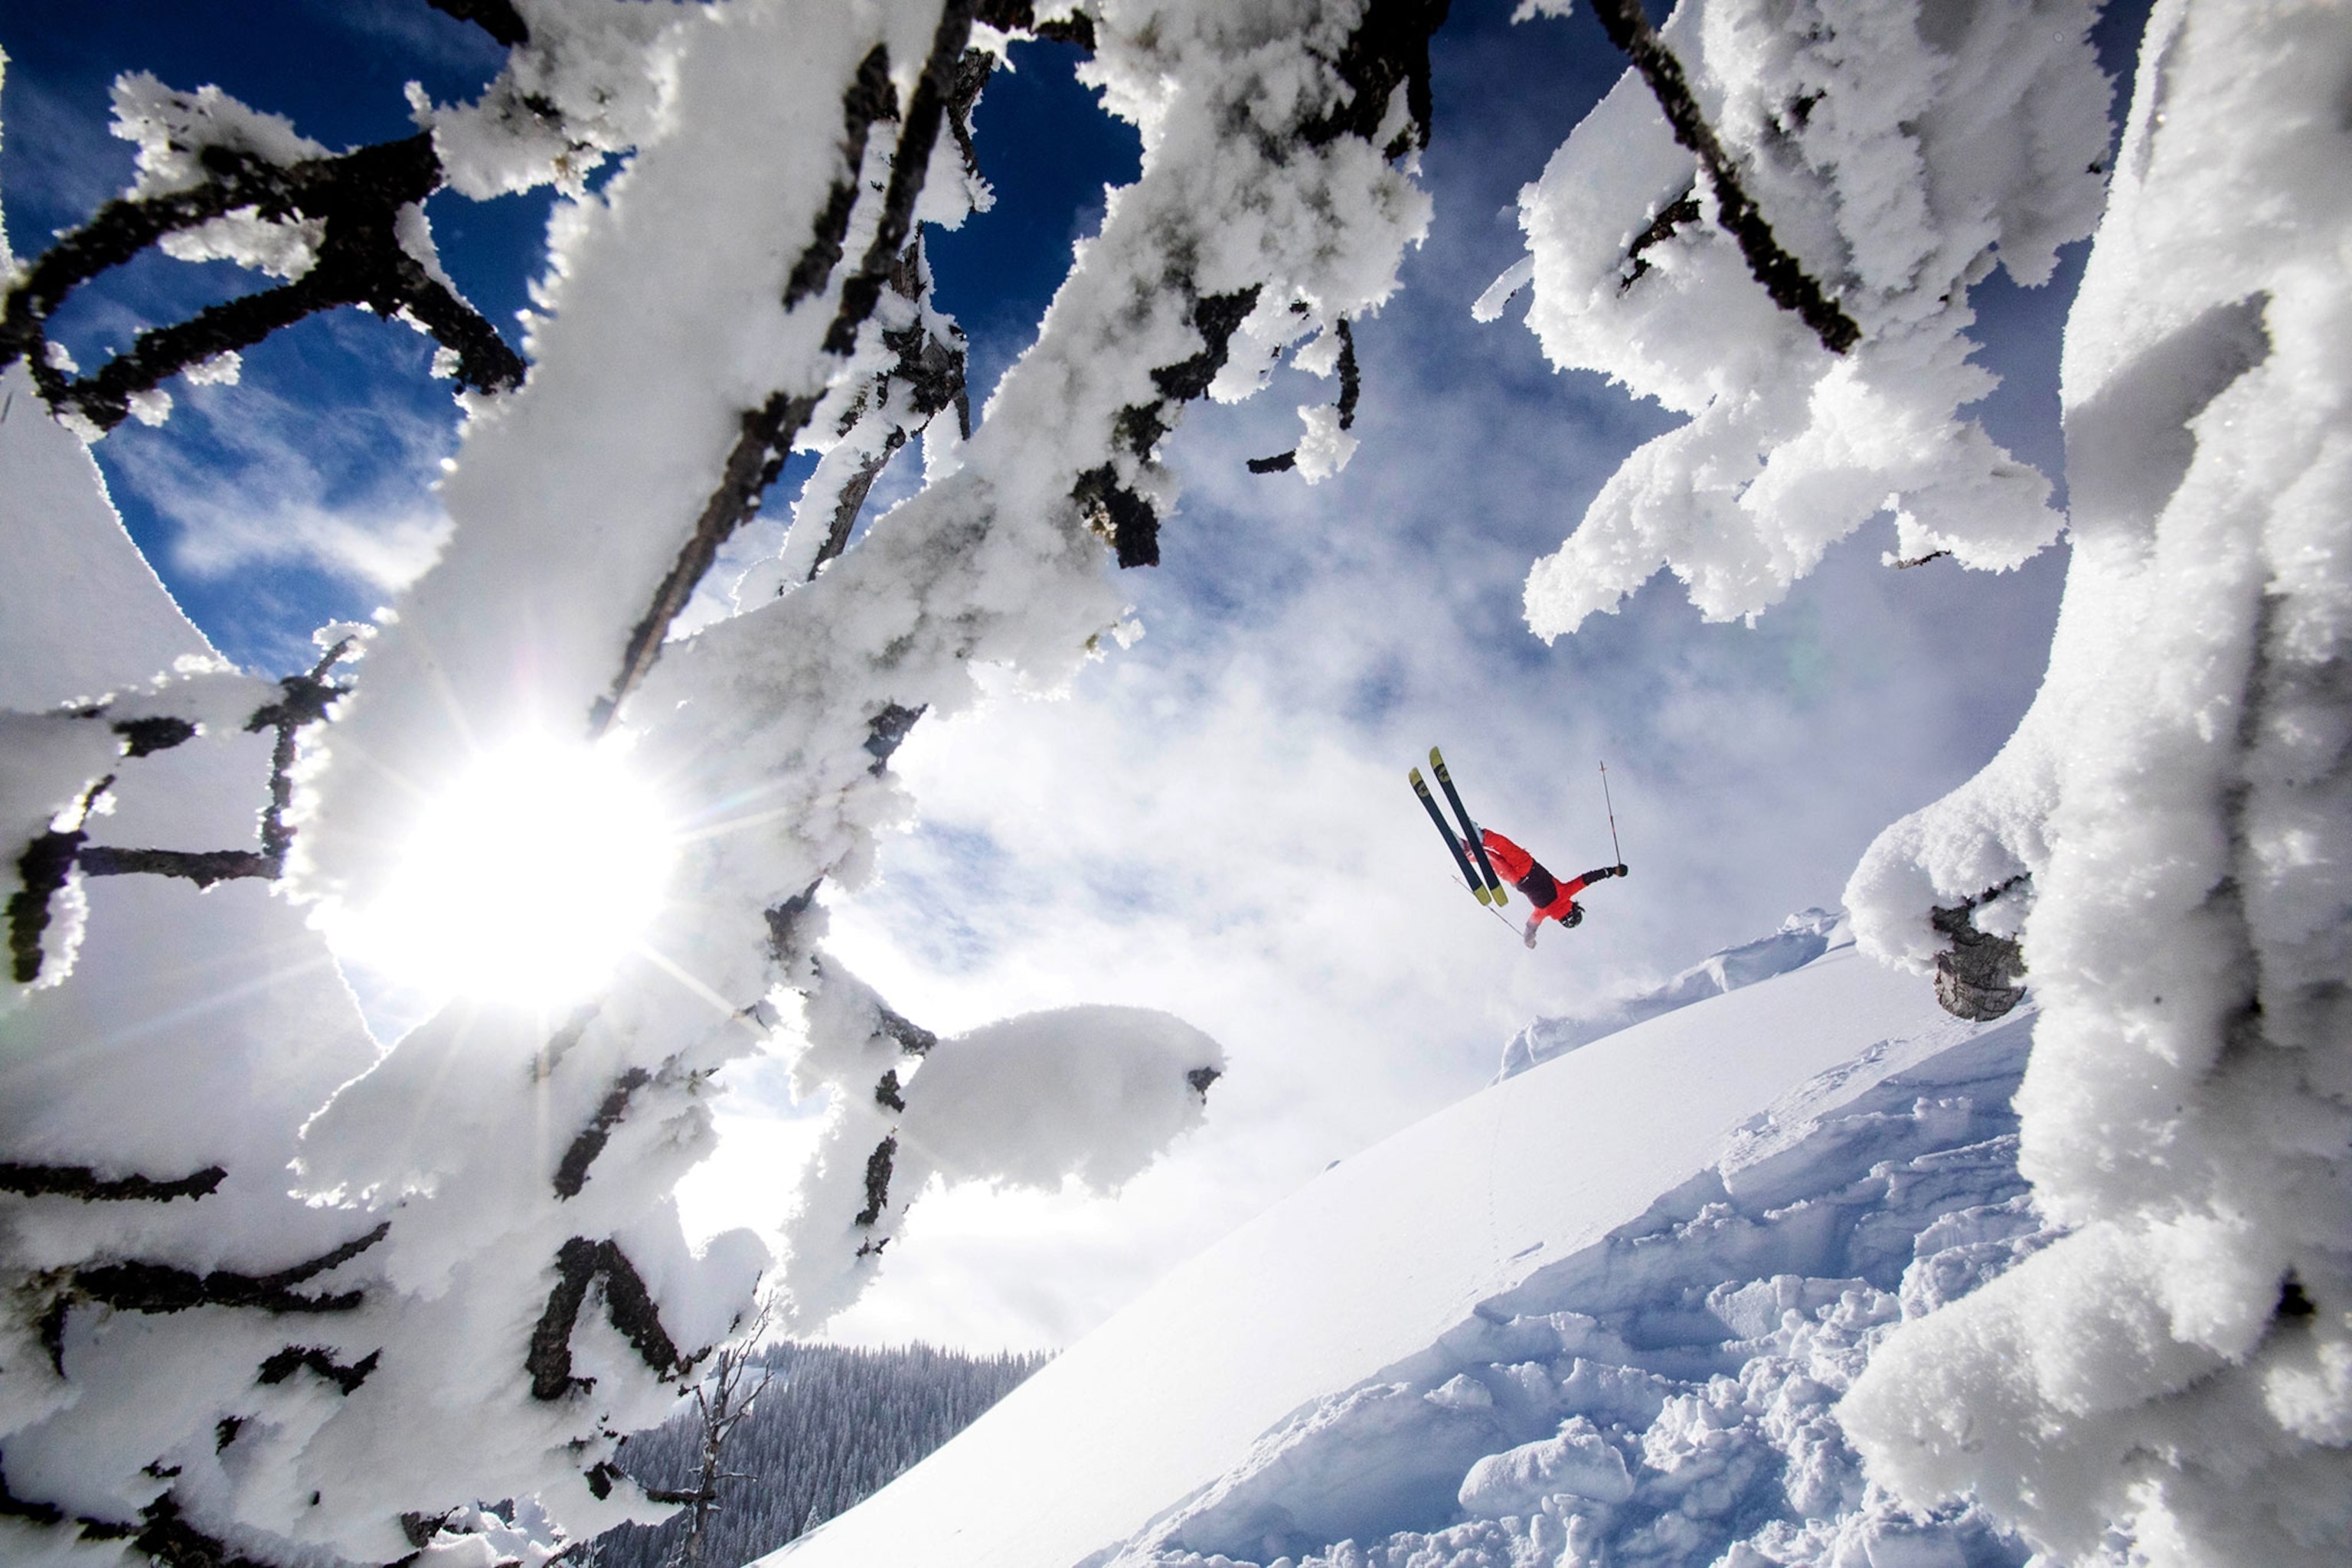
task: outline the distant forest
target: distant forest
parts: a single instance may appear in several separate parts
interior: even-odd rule
[[[889,1350],[783,1343],[760,1358],[772,1379],[728,1445],[722,1468],[745,1479],[719,1482],[720,1510],[706,1528],[698,1568],[738,1568],[855,1505],[944,1444],[1045,1363],[1045,1354],[972,1357],[920,1344]],[[630,1436],[618,1450],[621,1468],[651,1489],[692,1487],[699,1460],[700,1428],[691,1410],[656,1429]],[[663,1568],[685,1539],[688,1510],[659,1526],[622,1525],[595,1542],[597,1568]]]

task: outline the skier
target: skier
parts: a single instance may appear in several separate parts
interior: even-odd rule
[[[1500,834],[1486,828],[1480,832],[1480,842],[1492,866],[1536,906],[1527,921],[1523,942],[1530,950],[1536,946],[1538,928],[1546,918],[1559,921],[1564,928],[1574,928],[1584,916],[1574,897],[1593,882],[1629,874],[1624,863],[1589,870],[1563,886],[1525,849]]]

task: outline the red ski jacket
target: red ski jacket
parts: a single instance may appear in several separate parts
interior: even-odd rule
[[[1562,885],[1521,847],[1490,828],[1481,832],[1481,841],[1495,871],[1519,890],[1536,906],[1528,922],[1531,927],[1547,918],[1574,924],[1575,896],[1594,881],[1621,874],[1617,867],[1596,868]]]

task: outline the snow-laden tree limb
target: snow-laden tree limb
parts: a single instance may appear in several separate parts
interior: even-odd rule
[[[1476,313],[1491,320],[1516,289],[1533,284],[1528,322],[1556,366],[1592,368],[1689,418],[1621,466],[1559,552],[1537,563],[1527,586],[1528,623],[1547,638],[1572,630],[1666,567],[1710,620],[1755,615],[1778,601],[1831,545],[1881,511],[1895,513],[1900,557],[1946,551],[1969,566],[2015,567],[2056,535],[2047,481],[1958,412],[1995,384],[1969,358],[1968,289],[1999,265],[2030,286],[2050,277],[2058,246],[2089,232],[2102,202],[2107,90],[2085,36],[2095,13],[2086,0],[2021,0],[1959,10],[1896,0],[1809,0],[1793,7],[1740,0],[1685,0],[1647,47],[1630,25],[1639,7],[1613,6],[1654,83],[1630,71],[1520,195],[1530,255],[1482,298]]]
[[[1026,6],[930,1],[744,0],[698,7],[602,0],[450,5],[509,47],[506,70],[471,104],[413,104],[423,131],[369,235],[436,278],[412,186],[482,196],[550,182],[565,190],[517,390],[467,397],[464,445],[443,491],[456,530],[442,561],[384,616],[348,695],[221,672],[149,577],[75,618],[37,682],[11,668],[0,804],[15,846],[81,836],[16,878],[37,973],[0,1002],[0,1199],[12,1207],[0,1356],[0,1536],[40,1550],[380,1563],[488,1546],[482,1497],[532,1497],[556,1544],[661,1509],[612,1464],[616,1434],[656,1421],[743,1321],[767,1253],[745,1232],[688,1248],[669,1193],[711,1146],[715,1073],[745,1052],[781,1047],[836,1094],[841,1147],[813,1173],[784,1288],[804,1325],[856,1294],[929,1176],[1117,1184],[1198,1118],[1222,1060],[1213,1042],[1157,1016],[1019,1022],[936,1044],[821,952],[822,884],[869,875],[876,837],[908,809],[888,759],[922,715],[970,708],[981,662],[1050,687],[1125,627],[1114,564],[1155,561],[1178,491],[1159,448],[1192,399],[1246,395],[1285,348],[1328,371],[1346,321],[1384,299],[1429,214],[1412,171],[1427,132],[1429,3],[1116,4],[1040,23]],[[494,851],[493,798],[524,827],[607,773],[628,773],[661,820],[661,913],[582,995],[467,994],[381,1050],[290,891],[345,943],[454,829]],[[914,225],[960,219],[977,195],[970,110],[1007,28],[1066,37],[1091,49],[1087,78],[1144,132],[1145,167],[1076,260],[1029,354],[969,421],[954,325],[936,310]],[[289,198],[231,205],[235,179],[332,181],[353,166],[241,104],[153,90],[124,114],[143,150],[133,205],[170,254],[230,257],[300,284],[331,265],[336,226]],[[68,499],[93,479],[56,424],[0,424],[0,479]],[[829,454],[772,563],[746,562],[740,531],[794,446]],[[854,538],[870,468],[920,434],[929,484]],[[83,496],[66,555],[98,560],[120,528]],[[520,748],[545,765],[523,795],[489,792],[478,771]],[[1043,1120],[1047,1083],[1085,1085],[1086,1117]],[[592,195],[586,170],[625,150],[629,165]]]

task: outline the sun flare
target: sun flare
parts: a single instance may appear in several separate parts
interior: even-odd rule
[[[541,737],[484,752],[458,783],[426,807],[383,897],[346,921],[346,942],[356,955],[425,991],[551,1005],[579,999],[596,988],[632,950],[660,906],[675,857],[675,836],[659,800],[614,747],[569,744]]]

